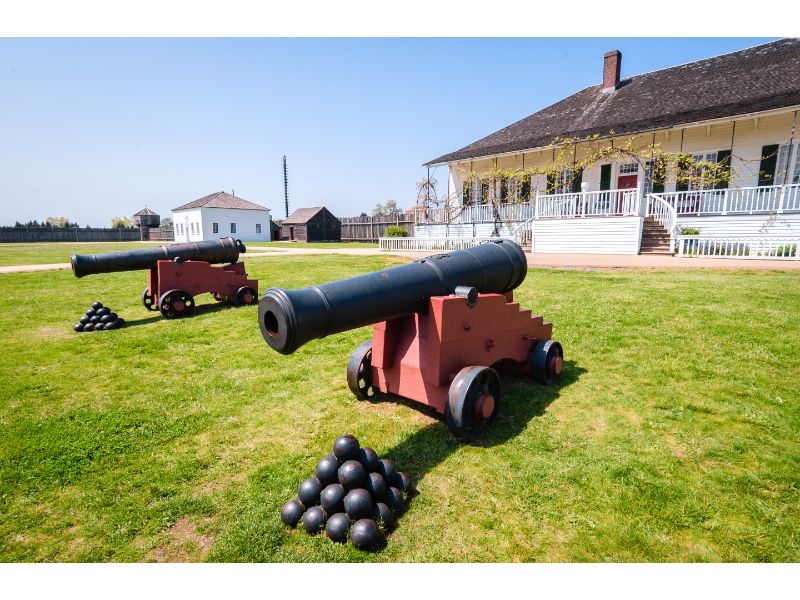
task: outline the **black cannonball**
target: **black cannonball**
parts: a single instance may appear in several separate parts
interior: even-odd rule
[[[344,507],[343,500],[346,494],[346,491],[342,485],[337,483],[333,483],[325,487],[320,494],[320,503],[325,510],[330,514],[344,512]]]
[[[392,508],[393,510],[400,511],[405,507],[405,502],[401,491],[397,488],[392,486],[387,489],[386,496],[386,504]]]
[[[362,486],[364,482],[366,474],[363,465],[355,460],[347,460],[338,470],[338,480],[347,490],[358,488]]]
[[[100,322],[105,323],[103,324],[113,321],[109,314],[105,314],[100,317]]]
[[[325,530],[328,538],[335,542],[342,543],[346,542],[347,538],[347,533],[350,526],[350,519],[347,514],[339,512],[329,517],[325,526]]]
[[[89,322],[83,325],[83,331],[86,332],[90,331],[94,331],[94,323]]]
[[[116,321],[111,321],[104,324],[104,330],[109,330],[116,329],[118,326]]]
[[[320,494],[322,490],[322,486],[316,476],[303,481],[299,486],[298,497],[306,508],[319,504],[320,498]]]
[[[354,546],[361,550],[367,550],[376,546],[380,539],[380,535],[376,523],[370,519],[361,519],[351,527],[350,536]]]
[[[89,322],[90,317],[84,315],[79,319],[79,323],[81,324],[85,324]]]
[[[398,488],[402,491],[407,493],[412,490],[412,482],[410,477],[407,473],[403,472],[397,472],[394,483],[394,486]]]
[[[373,500],[378,501],[382,500],[385,497],[387,486],[383,476],[375,472],[373,473],[369,473],[365,479],[364,483],[364,487],[372,496]]]
[[[388,505],[382,502],[378,502],[373,505],[372,510],[373,519],[383,527],[384,531],[392,529],[395,523],[395,519],[391,509]]]
[[[110,309],[106,307],[101,306],[101,307],[95,309],[95,314],[99,316],[103,316],[108,314],[110,313]]]
[[[302,517],[303,526],[307,533],[313,535],[319,533],[323,528],[327,519],[327,515],[321,506],[313,506],[305,511]]]
[[[118,317],[117,313],[113,312],[110,312],[109,315],[112,321],[114,321],[118,319]]]
[[[93,324],[99,322],[100,320],[100,316],[96,315],[94,315],[90,317],[89,322]]]
[[[315,471],[316,476],[322,485],[327,485],[335,483],[338,483],[338,474],[339,462],[334,456],[330,455],[323,458],[317,464]]]
[[[125,324],[125,320],[121,317],[117,319],[116,322],[118,328],[123,326]]]
[[[359,456],[359,444],[357,439],[353,436],[349,434],[341,435],[334,443],[333,448],[333,454],[339,461],[344,462],[350,460],[358,460]]]
[[[344,507],[347,514],[355,520],[362,518],[366,518],[371,516],[372,508],[372,498],[368,491],[362,488],[358,488],[348,492],[344,499]]]
[[[85,313],[87,317],[90,317],[95,316],[95,310],[91,308],[90,308]]]
[[[395,464],[392,460],[386,459],[380,459],[377,472],[381,474],[390,486],[395,479],[395,476],[397,472]]]
[[[101,302],[97,301],[96,301],[91,305],[92,309],[97,310],[103,308],[103,304]]]
[[[76,323],[73,328],[75,332],[82,332],[83,330],[84,325],[81,323]]]
[[[287,525],[294,528],[300,520],[306,510],[298,499],[292,499],[283,506],[281,510],[281,521]]]
[[[366,447],[362,447],[359,451],[359,457],[358,459],[365,468],[368,473],[377,471],[378,467],[378,456],[373,449]]]

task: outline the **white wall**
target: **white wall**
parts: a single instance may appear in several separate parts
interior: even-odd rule
[[[638,254],[640,245],[643,218],[639,217],[614,217],[610,218],[534,220],[532,253],[576,253],[599,254]]]
[[[679,227],[687,227],[699,229],[700,235],[737,236],[776,235],[774,236],[795,235],[800,234],[800,214],[777,214],[775,215],[739,215],[717,216],[678,216],[677,222]]]
[[[270,218],[270,210],[255,210],[208,208],[201,208],[172,212],[176,242],[185,242],[211,240],[227,237],[231,237],[247,242],[262,242],[271,241]],[[261,224],[261,233],[256,233],[256,224]],[[236,224],[236,232],[231,232],[231,224]],[[218,224],[218,231],[214,232],[214,223]],[[194,223],[194,231],[191,229]]]

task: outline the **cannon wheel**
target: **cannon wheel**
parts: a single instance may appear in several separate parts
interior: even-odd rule
[[[550,385],[560,378],[563,368],[563,349],[559,342],[552,340],[542,340],[537,343],[531,352],[530,359],[530,368],[531,374],[536,381],[544,385]]]
[[[146,286],[143,291],[141,297],[142,305],[147,309],[151,311],[156,311],[159,309],[155,304],[155,300],[153,296],[150,292]]]
[[[465,367],[456,375],[449,389],[447,402],[445,408],[445,421],[453,434],[458,437],[462,437],[469,440],[479,436],[496,420],[502,396],[500,379],[496,371],[492,367],[479,366]]]
[[[235,296],[235,303],[237,306],[250,305],[257,303],[257,292],[251,287],[246,286],[238,289]]]
[[[353,394],[359,399],[365,400],[374,397],[375,391],[373,386],[371,362],[372,352],[372,341],[368,340],[359,345],[352,354],[347,366],[347,379],[348,385]]]
[[[169,319],[178,318],[191,315],[194,311],[195,303],[194,299],[189,293],[182,290],[170,290],[161,295],[159,302],[159,309],[164,317]]]

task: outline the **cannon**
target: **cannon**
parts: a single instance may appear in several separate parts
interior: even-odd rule
[[[376,393],[397,395],[432,407],[443,417],[453,433],[466,439],[477,437],[496,420],[503,394],[498,370],[511,370],[528,374],[542,384],[552,384],[562,375],[563,351],[559,343],[551,339],[553,325],[513,302],[513,290],[523,282],[528,270],[524,251],[511,240],[499,239],[472,248],[431,256],[410,263],[343,280],[297,290],[269,288],[259,302],[259,326],[267,344],[280,353],[289,354],[313,339],[372,324],[373,336],[355,349],[346,367],[349,388],[358,399],[371,399]]]
[[[142,303],[148,310],[159,311],[166,318],[177,318],[192,315],[195,305],[195,295],[208,292],[218,301],[227,301],[236,305],[254,304],[258,298],[258,281],[247,277],[243,263],[238,262],[239,254],[247,251],[241,241],[230,238],[217,240],[163,245],[140,249],[89,255],[74,254],[71,258],[71,264],[74,275],[78,278],[93,274],[138,270],[149,270],[148,283],[141,296]],[[220,268],[211,265],[225,263]]]

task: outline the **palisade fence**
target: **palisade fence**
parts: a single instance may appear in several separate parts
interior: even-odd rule
[[[377,242],[380,238],[385,236],[386,229],[390,226],[399,226],[404,228],[408,233],[408,237],[413,237],[414,231],[414,221],[412,217],[404,214],[400,214],[395,216],[371,216],[341,217],[341,237],[342,241],[362,241]]]
[[[52,227],[0,227],[0,243],[70,242],[118,242],[147,240],[156,241],[174,241],[173,227],[153,228],[145,228],[144,232],[137,228],[74,228]]]

